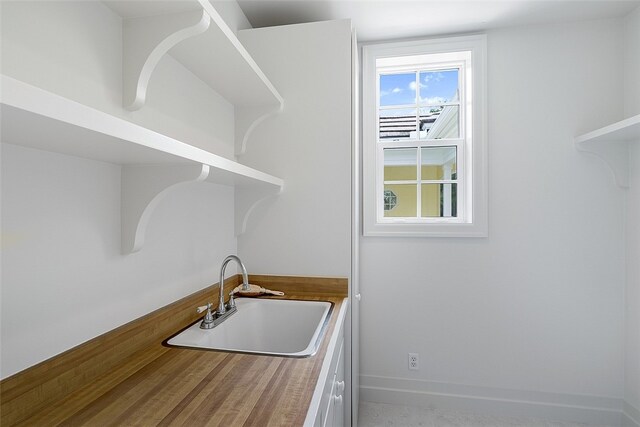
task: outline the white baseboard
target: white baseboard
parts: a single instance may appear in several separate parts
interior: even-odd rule
[[[531,417],[551,420],[580,422],[599,426],[626,427],[626,417],[632,422],[627,427],[639,427],[633,420],[636,408],[626,404],[621,398],[504,389],[398,378],[360,375],[360,400],[373,402],[433,407],[451,410],[468,411],[488,415],[498,415],[522,417]],[[632,408],[629,412],[622,412],[628,405]]]
[[[640,410],[625,400],[623,408],[622,427],[640,427]]]

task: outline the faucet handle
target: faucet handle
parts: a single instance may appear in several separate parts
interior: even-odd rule
[[[212,303],[207,303],[207,305],[197,307],[196,312],[199,314],[211,309],[212,305]]]
[[[200,328],[205,329],[210,329],[215,326],[214,322],[214,318],[213,314],[211,310],[212,306],[212,303],[207,303],[207,305],[198,307],[197,308],[196,312],[200,314],[206,311],[206,313],[202,320],[201,325],[200,323]]]
[[[227,305],[228,310],[229,309],[233,309],[237,307],[236,306],[234,298],[234,292],[231,292],[229,295],[229,301]]]

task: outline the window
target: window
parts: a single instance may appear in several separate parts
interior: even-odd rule
[[[484,36],[467,36],[453,38],[369,45],[363,47],[363,198],[364,234],[372,236],[386,235],[483,237],[487,235],[487,203],[486,130],[485,61],[486,41]]]

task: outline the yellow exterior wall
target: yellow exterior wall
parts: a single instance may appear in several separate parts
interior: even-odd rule
[[[403,184],[392,184],[384,186],[384,189],[393,191],[397,197],[397,205],[392,209],[384,212],[385,217],[415,217],[417,213],[416,204],[417,195],[416,184],[411,184],[407,185]]]
[[[416,184],[385,184],[384,189],[393,191],[396,194],[398,203],[393,209],[385,212],[385,217],[415,217],[417,213],[417,192]],[[421,205],[423,217],[440,217],[440,184],[423,184],[421,190]],[[405,180],[417,180],[416,166],[385,166],[384,171],[384,181]],[[429,165],[423,165],[421,172],[423,180],[436,180],[443,179],[443,169],[441,166]]]
[[[421,201],[422,217],[440,217],[440,184],[423,184],[421,190]],[[423,180],[434,180],[443,178],[443,168],[440,166],[427,166],[423,165],[421,168],[421,175]]]
[[[384,181],[405,180],[417,180],[417,170],[415,166],[384,166]]]

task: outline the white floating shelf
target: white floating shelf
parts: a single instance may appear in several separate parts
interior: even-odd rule
[[[191,181],[204,181],[233,186],[242,191],[254,195],[255,202],[245,202],[239,213],[236,206],[236,224],[246,224],[247,216],[264,197],[280,193],[284,183],[281,179],[158,133],[138,125],[3,75],[0,79],[1,142],[24,146],[122,165],[123,171],[123,202],[123,250],[128,253],[140,249],[148,216],[164,191],[177,183]],[[129,243],[137,239],[138,243]]]
[[[146,2],[144,9],[135,4],[128,8],[121,4],[113,6],[124,18],[124,62],[125,100],[132,100],[133,90],[137,93],[136,99],[131,102],[131,109],[138,109],[143,105],[149,80],[158,62],[165,54],[169,54],[209,86],[235,106],[246,107],[282,105],[283,100],[279,93],[208,0],[177,2],[184,8],[189,5],[191,10],[166,14],[163,2]]]
[[[640,114],[639,114],[626,119],[574,138],[577,144],[588,143],[606,143],[629,142],[635,141],[640,143]]]
[[[284,185],[281,179],[161,134],[143,127],[9,77],[1,75],[0,101],[2,105],[2,142],[25,146],[123,165],[194,163],[206,164],[214,169],[215,182],[226,185],[264,185],[279,189]]]
[[[640,143],[640,114],[576,137],[574,141],[577,149],[595,155],[605,162],[611,170],[618,185],[623,188],[628,188],[629,176],[628,167],[628,153],[629,143],[635,142]]]
[[[282,111],[284,102],[282,97],[232,31],[208,0],[176,2],[105,2],[124,18],[123,29],[123,97],[125,109],[136,110],[142,108],[145,102],[150,81],[156,67],[163,57],[169,54],[197,77],[221,95],[235,107],[236,119],[236,154],[244,154],[248,137],[257,125],[267,117]]]
[[[235,35],[216,11],[208,0],[199,0],[205,14],[211,18],[212,22],[207,31],[198,36],[193,37],[177,45],[171,50],[170,54],[216,91],[235,106],[244,107],[279,105],[283,104],[283,99],[276,89]]]

